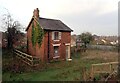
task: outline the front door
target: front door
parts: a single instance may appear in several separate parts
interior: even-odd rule
[[[70,46],[68,44],[66,47],[66,60],[69,59],[70,59]]]

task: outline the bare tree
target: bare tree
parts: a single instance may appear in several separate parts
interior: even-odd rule
[[[7,47],[8,49],[12,49],[13,48],[13,44],[16,38],[16,34],[19,34],[20,32],[21,25],[18,21],[14,21],[12,17],[8,11],[8,14],[4,14],[3,16],[2,23],[2,27],[5,31],[7,34]]]

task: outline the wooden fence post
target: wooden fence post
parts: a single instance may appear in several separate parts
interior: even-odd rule
[[[83,71],[83,80],[86,81],[86,68],[84,66]]]
[[[114,72],[113,71],[112,67],[113,68],[112,66],[114,65],[110,64],[110,73]]]
[[[32,64],[31,64],[33,67],[33,56],[32,59]]]
[[[92,64],[91,74],[91,78],[93,78],[94,72],[94,68]]]

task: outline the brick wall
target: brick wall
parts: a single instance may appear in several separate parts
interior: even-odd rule
[[[59,46],[59,56],[61,57],[59,59],[65,59],[66,58],[66,45],[65,45],[66,43],[70,43],[70,40],[71,40],[71,33],[70,32],[62,32],[61,39],[60,41],[54,41],[52,40],[52,32],[49,32],[49,37],[50,37],[50,45],[49,44],[50,60],[52,60],[54,56],[54,47],[53,44],[60,44],[60,46]],[[46,33],[46,36],[45,36],[45,56],[46,56],[46,58],[47,58],[48,55],[48,32]],[[47,59],[46,59],[47,60]]]
[[[28,30],[27,29],[27,34],[28,48],[28,53],[32,55],[33,56],[40,57],[43,62],[44,60],[44,39],[46,38],[43,38],[43,40],[42,44],[40,48],[39,47],[38,43],[37,42],[35,46],[32,45],[31,37],[32,39],[31,34],[32,36],[32,22]],[[35,25],[36,25],[35,21],[34,24]]]

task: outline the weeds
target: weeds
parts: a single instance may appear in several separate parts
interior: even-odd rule
[[[115,52],[106,51],[94,50],[87,50],[86,52],[82,53],[78,52],[76,56],[74,52],[72,56],[72,61],[70,62],[64,61],[52,62],[48,64],[42,63],[38,66],[34,67],[31,67],[23,63],[23,62],[16,58],[14,57],[13,59],[13,56],[16,56],[11,54],[13,53],[3,52],[3,80],[8,81],[13,80],[17,81],[28,80],[32,81],[35,80],[39,81],[50,80],[55,81],[59,80],[60,81],[64,80],[71,81],[83,80],[83,69],[86,68],[87,73],[89,73],[91,66],[91,64],[99,63],[102,62],[113,61],[117,60],[117,53]],[[96,77],[96,79],[99,79],[99,77]],[[106,57],[108,59],[103,59]],[[18,67],[18,68],[16,67],[17,65]],[[14,71],[14,75],[13,73]]]

